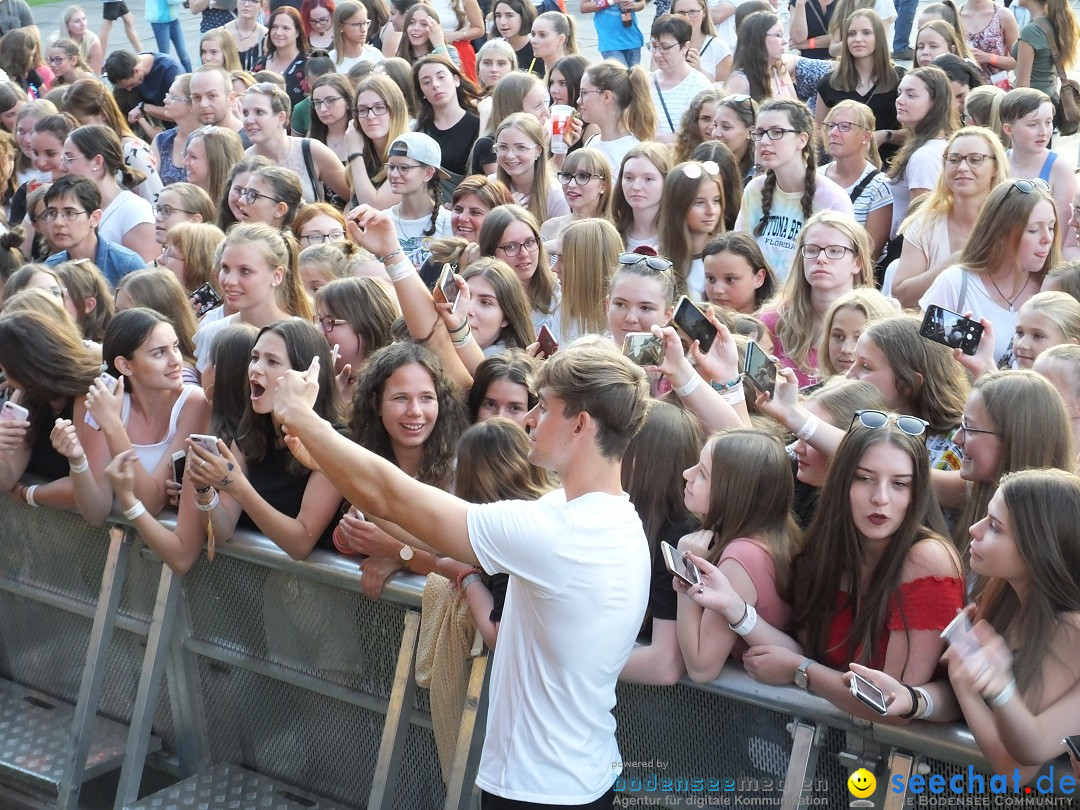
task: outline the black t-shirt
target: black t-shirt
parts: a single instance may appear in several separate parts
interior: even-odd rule
[[[526,40],[525,44],[521,49],[516,51],[518,65],[518,69],[525,72],[531,72],[541,78],[545,78],[545,64],[542,58],[535,57],[530,40]]]
[[[477,174],[486,174],[484,166],[496,163],[497,159],[494,150],[495,140],[493,136],[489,135],[485,135],[477,139],[472,149],[470,158],[469,167],[470,173]]]
[[[667,542],[677,548],[679,541],[684,535],[698,530],[700,526],[691,516],[685,516],[667,523],[660,529],[654,550],[647,615],[653,620],[657,619],[675,621],[677,616],[677,594],[672,585],[672,574],[667,568],[660,550],[660,542]]]
[[[832,2],[823,10],[818,0],[807,0],[805,12],[807,27],[807,39],[816,38],[826,35],[837,3]],[[827,60],[831,59],[828,46],[821,48],[806,48],[799,51],[802,57],[809,58]],[[795,0],[789,0],[789,7],[794,8],[796,4]]]
[[[442,157],[442,168],[456,177],[455,185],[463,178],[467,170],[470,151],[479,134],[479,117],[473,113],[467,111],[459,121],[447,130],[440,130],[432,123],[426,126],[422,131],[434,139],[440,146]]]
[[[70,471],[69,460],[56,450],[51,441],[51,423],[35,427],[32,418],[30,429],[33,433],[30,458],[25,472],[52,481],[67,477]],[[73,420],[74,408],[74,398],[70,398],[53,418],[60,419]]]

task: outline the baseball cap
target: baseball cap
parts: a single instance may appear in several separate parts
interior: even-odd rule
[[[395,156],[409,158],[436,169],[440,177],[447,179],[451,177],[441,166],[441,149],[438,143],[428,135],[418,132],[407,132],[396,138],[389,148],[388,157]]]

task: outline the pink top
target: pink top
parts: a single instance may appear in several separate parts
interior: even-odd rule
[[[775,628],[782,630],[786,628],[790,620],[791,608],[778,593],[775,561],[767,549],[758,541],[746,538],[734,539],[726,545],[721,555],[719,562],[729,559],[736,561],[745,569],[755,588],[757,595],[755,609],[762,619]],[[741,659],[748,647],[744,639],[738,638],[730,654]]]
[[[800,388],[817,382],[816,375],[801,368],[788,356],[777,333],[777,327],[780,317],[778,310],[767,310],[759,313],[759,319],[766,325],[773,343],[773,354],[783,366],[790,368],[795,372]],[[807,363],[815,373],[818,367],[817,347],[813,346],[807,354]]]

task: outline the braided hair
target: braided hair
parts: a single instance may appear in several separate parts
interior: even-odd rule
[[[760,106],[759,115],[774,111],[786,113],[790,122],[790,128],[807,135],[807,142],[802,151],[802,156],[805,166],[803,194],[801,200],[801,206],[804,222],[813,215],[813,201],[816,190],[817,149],[814,117],[807,105],[800,101],[785,99],[770,99]],[[776,187],[775,173],[771,168],[767,173],[762,192],[762,214],[753,232],[756,238],[762,236],[769,218],[773,195]]]

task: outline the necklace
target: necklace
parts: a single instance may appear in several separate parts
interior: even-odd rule
[[[1015,293],[1011,299],[1002,292],[991,274],[990,278],[992,285],[998,294],[1007,304],[1010,311],[1012,311],[1014,303],[1023,292],[1030,281],[1030,276],[1025,273],[1026,277],[1020,287]]]

